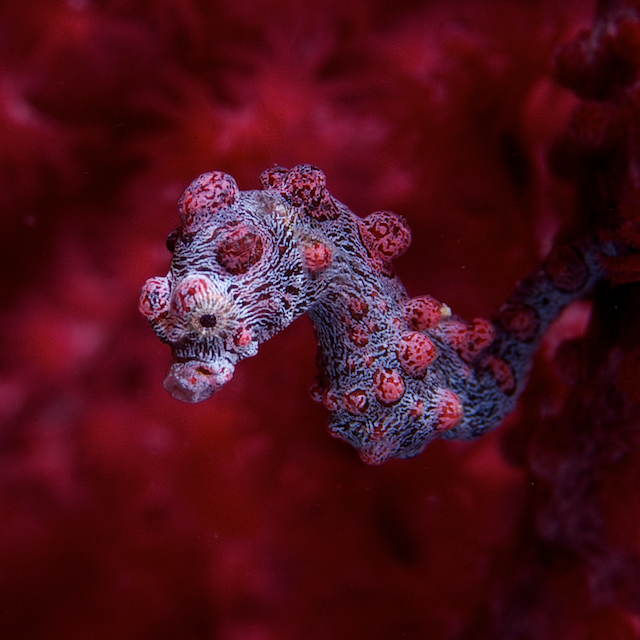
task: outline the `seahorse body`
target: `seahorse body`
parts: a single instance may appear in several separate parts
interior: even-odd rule
[[[354,445],[365,462],[377,465],[392,457],[404,458],[418,455],[435,437],[472,439],[497,426],[514,407],[542,335],[564,307],[590,289],[604,274],[595,244],[585,242],[556,250],[542,268],[523,281],[491,321],[479,318],[467,323],[429,295],[410,299],[390,264],[408,248],[412,237],[404,219],[392,212],[380,211],[361,219],[327,192],[324,173],[310,165],[299,165],[290,170],[275,166],[261,175],[262,190],[240,192],[234,178],[221,172],[204,173],[191,183],[179,201],[181,224],[166,240],[174,258],[168,276],[149,278],[142,289],[139,307],[161,339],[171,345],[174,360],[163,385],[177,399],[192,403],[204,401],[232,378],[236,362],[256,354],[260,345],[307,311],[317,335],[319,375],[311,394],[331,412],[330,433]]]

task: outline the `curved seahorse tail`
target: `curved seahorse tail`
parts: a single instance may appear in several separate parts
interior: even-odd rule
[[[599,281],[607,277],[607,271],[601,260],[601,256],[614,257],[618,251],[612,243],[600,240],[594,235],[572,243],[558,245],[538,269],[518,283],[514,291],[491,319],[495,334],[494,342],[474,360],[471,375],[466,383],[451,386],[462,397],[466,408],[465,417],[457,427],[441,436],[447,438],[475,438],[498,426],[515,407],[518,397],[526,386],[533,359],[544,335],[551,325],[570,304],[589,295]]]

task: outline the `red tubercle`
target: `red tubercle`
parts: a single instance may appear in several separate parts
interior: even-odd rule
[[[237,331],[234,338],[234,342],[236,346],[242,348],[248,346],[252,341],[254,336],[253,331],[245,326],[241,326]]]
[[[359,324],[355,325],[347,325],[346,328],[347,334],[354,345],[358,347],[364,347],[368,345],[370,341],[371,330],[369,328],[366,324]]]
[[[376,397],[382,405],[387,405],[394,404],[400,400],[404,394],[405,390],[405,384],[400,373],[394,370],[385,368],[376,370],[373,377],[373,387]]]
[[[434,420],[431,427],[436,431],[444,431],[455,427],[460,421],[464,414],[464,410],[463,405],[458,395],[450,389],[441,389],[438,393],[438,397],[435,410]]]
[[[179,211],[184,230],[191,231],[197,230],[215,211],[232,206],[236,201],[239,195],[239,189],[234,177],[220,171],[211,171],[200,175],[191,183],[182,195],[178,204]]]
[[[313,273],[318,273],[323,271],[330,267],[333,261],[333,252],[326,244],[318,240],[303,244],[303,258],[308,269]]]
[[[346,411],[354,415],[362,415],[366,413],[369,407],[369,403],[368,394],[363,389],[355,389],[346,393],[343,398],[343,405]]]
[[[468,326],[466,322],[455,320],[449,320],[439,325],[438,332],[448,344],[459,353],[463,350],[467,337]]]
[[[451,315],[450,309],[445,305],[428,295],[422,295],[411,299],[403,303],[402,308],[405,319],[410,328],[416,331],[423,331],[437,326],[443,318]]]
[[[392,443],[382,437],[382,429],[379,427],[372,437],[375,441],[368,445],[359,449],[358,452],[360,459],[366,464],[373,466],[381,465],[394,455],[395,449]]]
[[[260,176],[260,184],[263,189],[275,189],[280,191],[281,189],[287,174],[287,169],[277,165],[264,170]]]
[[[339,396],[335,390],[331,389],[327,389],[323,394],[322,398],[322,402],[327,410],[332,411],[336,411],[340,405],[340,400]]]
[[[476,318],[468,323],[457,320],[448,320],[440,324],[438,328],[438,332],[451,347],[456,350],[462,359],[468,363],[475,359],[479,354],[490,346],[495,338],[495,328],[492,322],[483,318]]]
[[[141,314],[150,320],[157,320],[169,311],[171,295],[170,288],[166,277],[154,277],[148,279],[145,283],[141,291],[138,308]]]
[[[392,212],[386,211],[378,211],[359,221],[360,230],[363,241],[372,258],[383,263],[387,263],[405,253],[411,242],[411,232],[404,218]]]
[[[349,313],[352,319],[357,321],[361,321],[369,312],[369,305],[366,301],[359,298],[350,298],[347,305]]]
[[[494,378],[499,388],[506,396],[512,396],[516,389],[516,379],[512,367],[505,361],[497,356],[489,355],[482,359],[480,363],[480,368],[489,371]]]
[[[540,319],[537,310],[531,306],[520,302],[515,302],[504,305],[498,314],[496,320],[507,332],[517,339],[523,342],[530,342],[537,336],[540,329]]]
[[[305,206],[312,209],[317,209],[320,205],[324,197],[326,190],[326,178],[324,173],[318,168],[312,165],[306,164],[300,164],[293,168],[287,172],[284,179],[280,184],[281,191],[292,205],[296,207]]]
[[[422,377],[426,372],[429,366],[434,362],[438,355],[438,350],[427,336],[418,332],[410,332],[402,335],[398,342],[397,351],[397,356],[403,370],[408,374],[415,377]]]
[[[423,416],[425,412],[425,403],[421,400],[416,400],[409,410],[410,417],[415,419]]]
[[[260,182],[263,189],[274,189],[281,193],[292,206],[303,208],[308,215],[319,221],[324,221],[334,219],[338,216],[338,211],[326,187],[326,176],[318,167],[308,164],[299,164],[289,170],[279,166],[272,167],[264,171],[260,177]]]
[[[467,327],[465,339],[460,351],[460,355],[465,361],[470,362],[493,343],[496,333],[494,325],[489,320],[482,318],[475,318]]]
[[[241,224],[233,227],[222,236],[216,255],[217,262],[231,275],[240,275],[245,273],[253,266],[259,262],[263,254],[263,241],[258,231],[248,224]]]
[[[574,247],[563,245],[552,252],[545,262],[543,266],[545,272],[556,289],[564,293],[573,293],[577,292],[585,286],[589,276],[589,270],[580,251]]]

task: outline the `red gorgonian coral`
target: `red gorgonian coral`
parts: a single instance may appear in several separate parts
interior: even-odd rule
[[[298,0],[5,0],[0,7],[0,202],[2,210],[3,307],[0,310],[0,637],[11,639],[630,639],[638,635],[638,183],[637,2]],[[331,352],[318,352],[310,323],[302,318],[234,368],[185,354],[173,390],[202,378],[204,396],[213,378],[222,388],[209,402],[187,407],[163,391],[167,352],[135,310],[141,283],[151,274],[167,274],[170,260],[163,241],[176,222],[175,203],[193,177],[215,168],[235,176],[240,200],[248,191],[283,201],[313,226],[298,245],[303,273],[313,284],[342,268],[343,258],[327,234],[309,232],[341,223],[333,198],[348,204],[360,221],[375,210],[381,215],[359,229],[366,250],[380,251],[372,268],[391,283],[391,258],[407,246],[408,235],[395,233],[390,243],[382,231],[412,228],[412,248],[392,261],[408,295],[397,320],[400,338],[388,361],[370,362],[380,309],[354,290],[336,309],[351,354],[363,354],[368,385],[331,386]],[[437,440],[412,459],[365,466],[351,446],[325,435],[328,409],[362,423],[369,411],[405,412],[445,434],[461,424],[464,397],[444,382],[424,401],[413,390],[448,356],[472,376],[497,384],[496,397],[520,398],[502,427],[472,442]],[[255,323],[232,321],[236,300],[223,297],[214,278],[185,269],[171,285],[163,276],[150,285],[142,304],[170,339],[181,334],[225,335],[225,353],[250,354],[256,347]],[[572,303],[546,332],[523,393],[508,356],[492,351],[508,335],[533,351],[547,317],[539,309],[543,299],[511,298],[516,282],[547,260],[541,278],[570,297],[589,272],[579,240],[599,233],[598,244],[618,247],[604,259],[609,281],[601,281],[587,300]],[[233,278],[250,278],[278,246],[259,224],[231,224],[209,258]],[[369,463],[398,452],[381,425],[372,425],[364,454]],[[258,182],[264,167],[322,166],[326,183],[311,171],[271,170]],[[294,308],[298,296],[286,289],[277,304]],[[180,229],[166,240],[171,251],[187,240]],[[230,180],[219,194],[225,205],[236,192]],[[306,393],[318,369],[313,402]]]

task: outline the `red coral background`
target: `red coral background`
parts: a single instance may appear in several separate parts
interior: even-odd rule
[[[0,326],[0,639],[171,639],[268,640],[301,639],[626,639],[640,636],[638,393],[640,350],[636,321],[639,297],[632,283],[599,291],[592,321],[589,302],[571,307],[546,340],[527,393],[506,426],[474,443],[433,443],[421,457],[371,468],[325,431],[326,413],[306,393],[314,374],[315,345],[309,322],[302,318],[239,366],[231,383],[204,405],[186,406],[166,395],[161,384],[171,356],[136,311],[139,288],[147,277],[167,273],[166,235],[177,223],[176,200],[193,177],[211,168],[228,171],[244,189],[255,188],[264,167],[310,162],[324,169],[331,192],[361,215],[386,208],[404,215],[414,231],[413,246],[396,264],[411,294],[430,293],[466,317],[488,316],[550,248],[557,233],[584,227],[595,211],[616,209],[621,189],[630,179],[617,140],[633,131],[634,95],[619,88],[630,86],[639,42],[632,25],[594,63],[588,35],[597,7],[577,0],[418,1],[414,0],[5,0],[0,7],[0,187],[2,302]],[[628,196],[612,234],[640,247],[640,207]],[[634,254],[612,264],[618,282],[634,283],[639,272]],[[593,176],[621,187],[610,193]]]

